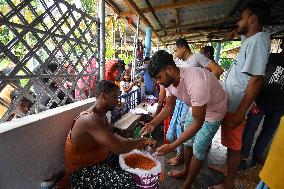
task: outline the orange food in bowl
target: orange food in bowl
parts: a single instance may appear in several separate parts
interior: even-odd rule
[[[125,157],[124,162],[125,160],[126,165],[132,168],[137,168],[145,170],[149,170],[156,166],[156,163],[154,161],[147,157],[140,154],[134,153],[133,154],[129,154],[129,155]]]

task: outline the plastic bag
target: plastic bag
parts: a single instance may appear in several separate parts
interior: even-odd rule
[[[159,161],[151,156],[149,153],[143,152],[139,150],[134,150],[130,152],[125,154],[121,154],[119,157],[119,162],[122,169],[128,172],[133,174],[138,189],[146,189],[144,188],[151,189],[155,189],[159,188],[159,175],[161,171],[161,165]],[[126,164],[124,160],[129,154],[140,154],[146,157],[147,157],[155,162],[156,166],[149,170],[145,170],[137,168],[132,168],[127,165]]]

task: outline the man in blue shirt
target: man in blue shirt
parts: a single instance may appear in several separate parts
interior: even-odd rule
[[[266,65],[267,63],[270,50],[270,40],[269,35],[263,32],[263,26],[269,17],[269,6],[263,2],[259,1],[257,2],[248,2],[243,8],[241,14],[241,18],[237,24],[238,26],[237,33],[242,35],[242,45],[236,60],[233,64],[225,81],[224,87],[228,97],[228,112],[223,120],[221,136],[222,144],[227,147],[228,152],[227,163],[227,176],[222,184],[209,187],[211,189],[230,189],[234,188],[234,182],[242,157],[241,151],[242,143],[242,138],[246,114],[250,109],[252,103],[257,96],[262,86],[265,74]],[[221,170],[219,167],[211,167],[216,170]]]
[[[152,95],[157,96],[157,92],[155,86],[155,82],[154,78],[151,78],[146,68],[143,75],[143,77],[145,85],[145,91],[146,95]],[[144,60],[144,66],[147,67],[150,62],[150,58],[148,57],[147,56]]]

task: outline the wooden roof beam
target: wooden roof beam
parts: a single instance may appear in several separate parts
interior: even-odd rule
[[[175,2],[162,4],[155,6],[153,6],[153,8],[155,12],[158,11],[169,9],[179,8],[188,7],[199,5],[200,5],[211,3],[220,2],[223,0],[183,0],[175,3],[173,3]],[[142,8],[140,9],[141,13],[146,13],[151,11],[150,8]],[[129,14],[133,13],[132,11],[129,11],[125,12],[120,13],[122,14]]]
[[[113,3],[111,0],[106,0],[107,5],[117,14],[121,17],[127,22],[128,22],[126,18],[125,17],[120,15],[121,12],[120,11]],[[135,25],[133,24],[128,24],[130,28],[133,32],[137,32],[135,31],[137,30]],[[139,31],[144,37],[145,35],[141,29]]]
[[[179,19],[178,8],[175,8],[174,10],[175,18],[176,26],[177,26],[181,25],[179,23]],[[180,29],[178,27],[176,30],[177,33],[180,33]],[[177,1],[178,0],[173,0],[173,3],[176,3]],[[181,36],[182,38],[182,35]]]
[[[191,29],[187,31],[179,33],[175,33],[175,34],[168,33],[168,35],[164,35],[159,37],[164,38],[171,36],[177,36],[182,37],[181,35],[185,36],[183,35],[193,34],[208,35],[203,33],[207,33],[212,32],[214,34],[221,32],[231,31],[232,30],[224,29],[219,29],[215,28],[217,29],[208,29],[204,30],[196,29],[198,30],[194,29]]]
[[[141,17],[141,21],[147,26],[151,27],[153,30],[153,32],[158,39],[159,41],[163,43],[158,34],[154,29],[152,25],[149,21],[141,11],[134,1],[132,0],[123,0],[128,7],[131,11],[136,13],[137,14]]]
[[[175,9],[175,16],[176,22],[176,26],[178,26],[178,28],[176,30],[177,33],[180,33],[180,26],[179,28],[180,25],[179,20],[178,9]]]
[[[151,11],[151,12],[160,26],[162,29],[163,27],[163,26],[156,14],[150,2],[148,1],[150,0],[145,0],[146,3],[148,7]]]
[[[117,14],[120,15],[121,12],[119,10],[113,3],[112,1],[108,0],[105,1],[108,6]]]
[[[225,36],[229,34],[232,31],[230,30],[220,30],[216,29],[212,31],[207,30],[209,31],[204,32],[206,33],[200,33],[199,30],[195,31],[196,32],[191,31],[190,34],[194,34],[189,36],[184,36],[184,38],[190,41],[194,41],[197,38],[204,37],[205,39],[208,35],[208,33],[205,32],[207,32],[211,32],[211,34],[216,35],[220,34],[221,35]],[[175,41],[174,39],[168,39],[164,38],[164,43],[168,44],[169,43]],[[183,32],[183,33],[187,33],[188,35],[188,32]],[[172,37],[177,36],[179,35],[175,35]],[[217,39],[212,39],[215,40],[219,40]],[[185,35],[187,34],[183,34]],[[218,38],[220,38],[219,36]]]
[[[199,35],[189,36],[184,36],[183,38],[187,39],[194,38],[201,37],[204,35],[197,34]],[[169,40],[164,40],[164,43],[167,43],[178,40],[176,39],[167,39]]]
[[[204,40],[192,41],[188,41],[188,44],[202,43],[206,43],[210,41],[213,42],[220,42],[223,40],[219,39],[214,39],[210,40]],[[165,44],[166,46],[175,45],[175,42],[171,42],[173,43],[167,43]],[[232,41],[240,41],[240,39],[232,39],[234,40],[229,40]]]
[[[222,43],[223,38],[228,35],[231,31],[226,31],[224,32],[214,32],[214,38],[208,38],[207,35],[202,35],[188,36],[184,37],[188,42],[189,43],[194,43],[198,41],[199,42],[203,42],[216,41],[214,42],[221,41]],[[167,40],[166,44],[173,43],[175,42],[173,41]],[[229,40],[232,41],[238,41],[240,40],[238,37],[237,39]],[[219,36],[216,36],[217,35]]]
[[[213,22],[215,23],[213,24],[222,23],[225,21],[237,21],[237,18],[233,17],[224,17],[226,18],[216,19],[212,19],[204,21],[194,23],[190,24],[180,25],[175,25],[167,27],[165,27],[162,29],[157,29],[156,32],[158,32],[168,30],[174,29],[178,28],[185,29],[198,26],[198,25],[205,24],[211,24]]]

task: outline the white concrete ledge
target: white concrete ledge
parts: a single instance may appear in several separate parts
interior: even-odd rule
[[[79,101],[66,105],[58,107],[51,109],[38,113],[26,116],[22,118],[11,120],[13,121],[5,122],[0,124],[0,133],[3,133],[14,129],[23,126],[25,126],[31,123],[59,114],[73,109],[81,106],[87,104],[95,102],[95,98],[90,98],[83,100]]]
[[[45,111],[37,114],[31,115],[25,117],[1,124],[0,127],[0,152],[1,156],[0,161],[0,188],[11,189],[19,188],[24,189],[36,189],[40,188],[40,182],[48,177],[52,174],[64,170],[64,148],[67,135],[71,128],[73,120],[79,115],[79,113],[87,109],[94,104],[96,98],[92,98],[70,104]]]
[[[79,115],[79,113],[87,109],[95,103],[95,97],[81,101],[75,102],[71,104],[59,107],[11,121],[0,124],[0,152],[1,156],[0,161],[0,188],[11,189],[19,188],[24,189],[36,189],[40,188],[40,182],[45,179],[53,173],[64,170],[64,148],[67,135],[71,128],[73,120]],[[107,116],[110,122],[111,115],[108,111]]]

